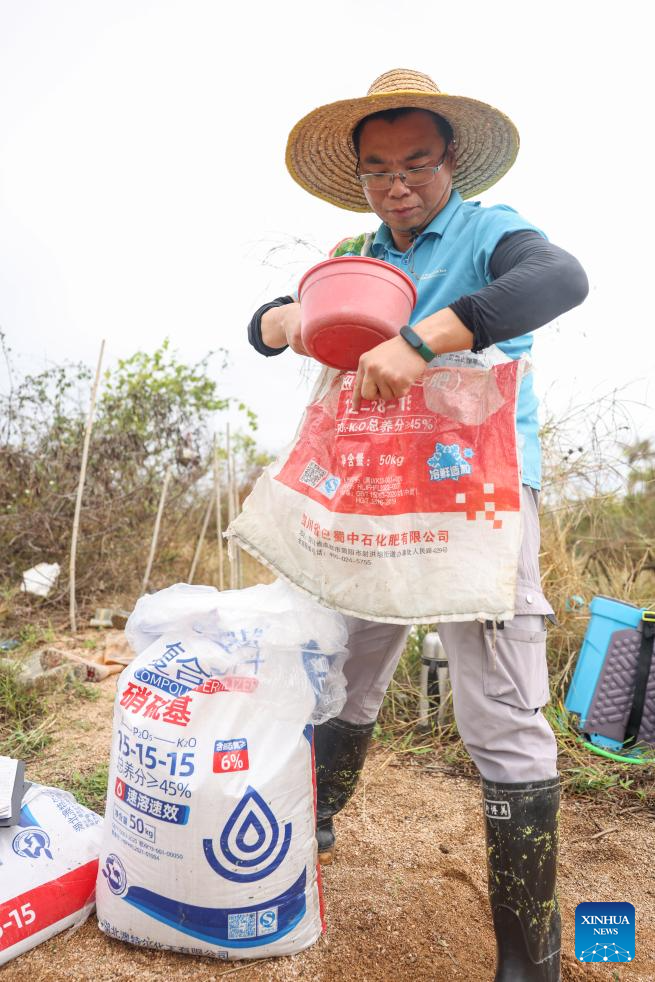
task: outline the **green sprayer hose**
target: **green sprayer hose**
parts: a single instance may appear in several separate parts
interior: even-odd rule
[[[603,757],[622,763],[629,763],[641,765],[652,763],[651,760],[626,756],[606,750],[596,746],[590,742],[584,741],[583,745],[591,751]]]

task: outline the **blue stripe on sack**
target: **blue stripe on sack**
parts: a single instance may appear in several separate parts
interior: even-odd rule
[[[268,901],[261,902],[254,907],[228,908],[202,907],[183,903],[160,895],[141,887],[130,887],[123,898],[128,903],[154,919],[166,924],[180,932],[210,943],[232,948],[249,948],[271,943],[287,935],[302,919],[306,912],[306,869],[286,892]],[[273,907],[278,907],[278,931],[261,936],[244,939],[228,939],[228,916],[236,914],[257,914]]]
[[[25,805],[21,810],[18,825],[21,827],[41,827],[40,823],[35,818],[29,807]]]

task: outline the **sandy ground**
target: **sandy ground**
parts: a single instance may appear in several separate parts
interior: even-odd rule
[[[437,758],[416,760],[376,749],[370,756],[360,789],[338,822],[339,848],[336,864],[323,870],[328,931],[310,950],[286,959],[226,963],[137,949],[103,936],[93,917],[78,930],[58,936],[0,969],[0,982],[163,980],[238,978],[238,982],[271,982],[300,979],[321,982],[439,982],[452,979],[489,982],[493,979],[495,948],[486,891],[483,830],[479,789],[475,781],[453,775]],[[565,796],[562,809],[562,839],[559,892],[563,919],[563,980],[655,981],[655,823],[653,814]],[[63,783],[72,771],[90,772],[107,757],[111,736],[111,710],[115,678],[101,683],[99,701],[73,703],[67,725],[28,776],[52,784]],[[637,917],[637,955],[632,965],[583,966],[574,960],[574,908],[581,901],[628,901],[635,905]]]

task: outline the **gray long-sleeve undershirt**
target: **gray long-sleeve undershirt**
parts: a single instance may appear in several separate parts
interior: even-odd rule
[[[474,335],[473,351],[479,351],[495,343],[502,342],[529,332],[551,321],[562,313],[583,302],[588,292],[588,281],[584,269],[575,257],[544,239],[536,232],[526,230],[509,234],[497,244],[490,261],[490,271],[494,278],[492,282],[475,293],[463,297],[448,305]]]

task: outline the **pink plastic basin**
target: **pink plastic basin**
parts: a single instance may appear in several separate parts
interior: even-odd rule
[[[308,353],[325,365],[344,370],[355,370],[362,354],[384,341],[396,336],[400,328],[407,323],[416,302],[416,288],[407,275],[388,263],[368,257],[338,257],[323,261],[306,272],[300,282],[298,292],[301,305],[301,338]]]

